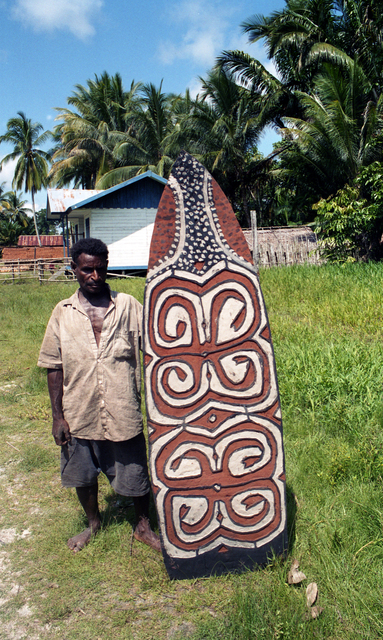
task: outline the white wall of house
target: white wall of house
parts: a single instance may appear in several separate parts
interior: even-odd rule
[[[109,210],[103,209],[101,210],[92,210],[90,218],[90,226],[91,236],[102,239],[109,247],[109,268],[147,268],[149,256],[150,245],[157,209],[113,209]]]

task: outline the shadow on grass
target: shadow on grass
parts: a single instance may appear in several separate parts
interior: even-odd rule
[[[121,524],[127,521],[134,529],[136,522],[134,504],[132,498],[127,497],[111,492],[104,496],[104,499],[107,504],[105,509],[101,511],[101,516],[102,526],[106,527],[111,523]],[[151,495],[149,510],[149,517],[151,528],[154,530],[158,530],[157,517],[152,494]]]
[[[287,550],[289,554],[292,553],[295,542],[296,536],[296,525],[297,507],[296,498],[292,488],[289,484],[286,484],[286,495],[287,517],[287,526],[288,542],[288,546]]]

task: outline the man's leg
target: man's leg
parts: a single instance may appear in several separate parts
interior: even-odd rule
[[[134,532],[134,537],[138,540],[149,546],[155,550],[161,552],[160,538],[151,530],[149,519],[149,510],[150,492],[149,492],[143,496],[135,497],[133,499],[136,517],[136,526]]]
[[[72,488],[76,488],[77,495],[80,503],[84,510],[88,521],[88,528],[79,534],[69,539],[67,544],[70,549],[75,552],[80,550],[89,543],[91,537],[97,533],[101,526],[100,517],[98,506],[98,479],[99,470],[97,460],[97,443],[93,441],[81,439],[72,436],[71,442],[62,447],[61,456],[61,470],[62,486]]]
[[[98,504],[98,485],[97,482],[95,484],[88,487],[77,487],[76,490],[79,501],[84,510],[88,520],[88,527],[84,531],[68,540],[68,546],[72,551],[76,552],[80,550],[89,543],[92,536],[96,535],[101,526]]]

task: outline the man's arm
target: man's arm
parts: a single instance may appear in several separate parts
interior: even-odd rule
[[[63,415],[62,403],[63,393],[63,369],[48,369],[47,371],[48,389],[51,403],[53,424],[52,427],[52,434],[57,445],[62,446],[71,441],[70,429],[68,424]]]

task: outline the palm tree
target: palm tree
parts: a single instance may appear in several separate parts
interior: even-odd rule
[[[0,246],[12,246],[16,245],[19,237],[24,234],[28,233],[28,229],[21,225],[17,221],[13,221],[8,219],[9,220],[0,220]],[[33,222],[32,225],[33,228]]]
[[[383,151],[383,94],[376,103],[370,99],[371,85],[360,66],[350,58],[347,72],[331,65],[325,66],[315,81],[312,95],[305,93],[298,93],[304,113],[304,118],[286,118],[286,126],[282,130],[284,141],[281,146],[281,165],[287,185],[295,182],[295,192],[305,193],[306,198],[300,204],[307,207],[321,198],[334,194],[346,184],[352,184],[360,172],[361,168],[381,159]]]
[[[34,194],[47,184],[48,166],[50,159],[50,153],[39,149],[38,145],[42,144],[51,136],[49,131],[40,133],[43,127],[40,123],[32,123],[31,119],[28,119],[24,113],[20,111],[18,117],[12,118],[7,122],[7,131],[4,135],[0,136],[0,143],[4,142],[13,144],[14,148],[13,152],[5,156],[0,163],[0,172],[4,164],[17,159],[12,186],[17,189],[22,189],[23,185],[26,193],[31,192],[34,223],[39,245],[41,244],[36,218]]]
[[[218,59],[218,64],[235,73],[250,88],[263,96],[263,117],[278,127],[282,126],[282,117],[302,117],[296,91],[312,94],[316,76],[323,68],[323,64],[328,63],[347,68],[349,59],[355,59],[371,83],[372,99],[377,100],[383,88],[383,16],[380,3],[373,0],[287,0],[285,8],[268,16],[256,15],[242,23],[243,32],[248,35],[251,44],[263,39],[269,58],[276,66],[277,78],[271,75],[259,61],[240,51],[225,51]]]
[[[10,191],[0,195],[0,210],[3,218],[15,222],[24,227],[28,227],[30,223],[30,217],[31,209],[25,206],[27,201],[22,200],[21,196],[14,191]]]
[[[246,225],[250,227],[250,201],[254,201],[251,190],[264,168],[264,159],[258,152],[256,146],[264,125],[260,119],[260,101],[246,88],[240,86],[230,72],[220,69],[214,69],[208,73],[206,79],[200,78],[202,86],[202,93],[196,100],[186,121],[186,130],[192,142],[192,151],[211,172],[225,192],[234,208],[241,211]]]
[[[307,57],[312,47],[317,43],[337,43],[337,26],[339,19],[335,10],[335,2],[331,0],[287,0],[286,7],[282,10],[273,12],[269,17],[259,16],[254,16],[242,23],[243,30],[249,37],[249,41],[253,43],[261,39],[265,41],[268,57],[274,61],[279,76],[284,84],[292,89],[309,91],[314,76],[318,68],[307,68]]]
[[[94,80],[87,80],[87,86],[76,85],[76,91],[68,99],[68,104],[74,106],[75,110],[58,108],[59,117],[63,121],[55,127],[54,135],[57,143],[50,175],[52,182],[60,187],[73,183],[84,188],[94,188],[97,181],[103,174],[116,166],[113,152],[116,144],[121,140],[121,134],[128,132],[130,126],[128,120],[129,114],[139,99],[138,94],[140,84],[132,81],[129,91],[124,90],[121,77],[118,73],[112,76],[105,72],[99,78],[96,74]]]
[[[269,59],[273,61],[277,72],[276,76],[269,72],[262,63],[242,51],[225,51],[218,57],[217,65],[235,74],[244,85],[261,98],[261,118],[265,125],[270,124],[277,128],[283,127],[283,116],[299,115],[299,103],[295,96],[295,90],[308,92],[317,69],[308,69],[303,65],[312,44],[326,38],[322,28],[327,28],[331,31],[331,15],[328,4],[333,4],[327,0],[311,0],[303,2],[299,0],[288,0],[285,9],[273,12],[270,16],[255,15],[242,24],[243,31],[249,36],[249,42],[254,43],[260,40],[264,40]],[[321,26],[317,26],[313,12],[321,15]]]
[[[234,73],[261,101],[261,119],[274,125],[283,136],[283,141],[278,146],[281,167],[279,171],[280,189],[294,199],[294,210],[307,208],[308,204],[328,195],[354,179],[361,167],[381,156],[381,97],[383,90],[383,17],[380,3],[373,0],[287,0],[285,8],[266,17],[254,16],[241,25],[252,43],[261,39],[265,42],[269,57],[274,62],[278,77],[271,76],[260,62],[239,51],[223,52],[218,61],[221,67]]]
[[[188,93],[185,98],[178,95],[166,94],[162,92],[162,81],[158,88],[151,83],[144,85],[141,90],[140,97],[126,118],[129,125],[127,132],[121,136],[116,145],[113,153],[117,166],[99,179],[97,183],[97,188],[107,188],[149,170],[168,178],[172,166],[181,149],[182,135],[181,123],[184,119],[186,111],[191,102]]]

